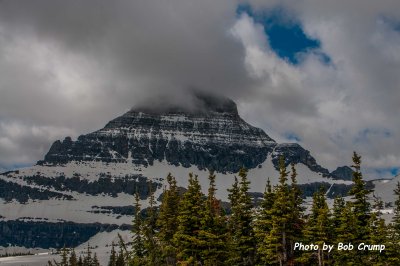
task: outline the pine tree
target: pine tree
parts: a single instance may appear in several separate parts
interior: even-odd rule
[[[394,215],[392,219],[391,224],[387,227],[388,237],[385,250],[387,257],[387,262],[391,264],[388,265],[400,265],[400,182],[398,182],[395,189],[394,188],[394,193],[396,197],[394,207]]]
[[[352,204],[353,210],[356,216],[359,227],[359,230],[357,230],[357,237],[360,243],[368,238],[368,222],[370,217],[371,207],[368,201],[368,196],[372,191],[367,189],[360,170],[361,166],[361,157],[355,151],[353,154],[353,167],[355,171],[353,173],[353,181],[354,185],[349,192],[349,195],[351,195],[353,200]]]
[[[266,238],[269,237],[269,234],[272,228],[272,209],[275,199],[275,194],[272,188],[269,177],[268,179],[266,187],[263,195],[263,199],[260,204],[260,208],[255,223],[255,235],[257,243],[257,252],[258,258],[261,263],[265,264],[269,262],[269,260],[267,256],[266,247],[264,243]]]
[[[353,211],[351,202],[346,202],[338,218],[339,224],[335,231],[336,236],[335,239],[335,244],[337,248],[338,243],[342,243],[346,244],[350,243],[356,247],[355,243],[358,241],[357,236],[357,230],[359,230],[359,227],[356,215]],[[342,251],[335,249],[333,251],[333,257],[336,265],[364,265],[359,263],[359,257],[356,256],[358,252],[355,247],[353,250]]]
[[[294,249],[295,242],[297,242],[302,238],[302,234],[304,226],[304,220],[303,213],[305,209],[303,206],[303,202],[302,193],[300,189],[297,184],[297,172],[294,163],[291,163],[291,184],[289,194],[290,192],[290,199],[289,203],[290,211],[289,209],[290,217],[288,227],[289,228],[288,233],[289,259],[289,263],[292,263],[295,257],[296,253]]]
[[[108,266],[116,266],[116,262],[117,258],[116,252],[114,246],[114,242],[112,242],[111,246],[111,250]]]
[[[394,215],[392,221],[392,225],[396,234],[400,241],[400,182],[398,182],[396,187],[394,191],[395,196],[397,197],[395,201],[394,208]]]
[[[231,208],[232,213],[230,219],[230,232],[232,244],[231,250],[232,252],[231,261],[240,265],[253,265],[255,262],[256,241],[253,228],[253,216],[252,209],[253,207],[251,198],[248,193],[250,183],[247,178],[247,170],[243,168],[239,170],[240,183],[235,177],[235,182],[229,191],[230,193],[229,198],[231,201]]]
[[[176,249],[173,243],[173,237],[178,227],[178,208],[180,199],[176,182],[175,178],[169,173],[167,177],[167,181],[169,186],[168,189],[164,190],[163,196],[157,221],[157,225],[159,229],[159,233],[157,235],[161,243],[162,256],[163,260],[166,265],[176,265]]]
[[[202,221],[202,227],[199,233],[199,237],[205,245],[202,249],[201,253],[202,261],[204,261],[204,265],[211,265],[215,266],[219,265],[223,265],[227,258],[227,248],[226,244],[227,240],[227,230],[224,216],[220,205],[220,201],[216,199],[216,190],[215,181],[216,177],[213,171],[210,171],[209,176],[209,180],[210,182],[208,192],[208,196],[206,202],[204,215]]]
[[[236,232],[238,228],[239,224],[237,220],[237,214],[232,211],[238,209],[239,195],[239,182],[236,176],[234,178],[234,183],[233,183],[231,188],[226,190],[229,192],[228,197],[230,205],[230,214],[228,218],[228,233],[229,231],[227,244],[228,246],[229,254],[230,260],[229,258],[229,263],[233,262],[237,262],[240,258],[240,256],[237,251],[237,245],[235,236],[234,232]]]
[[[95,252],[94,255],[91,265],[92,266],[100,266],[100,264],[98,260],[97,255]]]
[[[354,168],[353,177],[353,186],[349,192],[349,195],[351,195],[353,201],[351,202],[352,210],[355,216],[356,220],[356,230],[354,231],[355,237],[353,244],[359,246],[357,245],[364,242],[369,239],[369,223],[371,215],[371,207],[369,201],[369,195],[372,191],[366,188],[365,182],[363,179],[361,171],[361,157],[355,151],[353,154],[353,163],[352,167]],[[362,252],[357,252],[353,258],[354,263],[362,264],[365,263],[365,254]]]
[[[204,195],[201,191],[201,187],[198,181],[197,176],[193,176],[193,174],[189,174],[189,183],[188,188],[179,204],[178,227],[177,231],[174,236],[174,242],[178,251],[177,256],[180,264],[195,264],[202,263],[201,258],[202,247],[206,244],[200,239],[198,234],[202,227],[202,220],[205,210],[205,206]]]
[[[72,249],[69,259],[69,266],[77,266],[78,264],[78,262],[75,251],[76,250]]]
[[[62,254],[61,255],[62,259],[60,264],[58,265],[63,266],[68,266],[68,253],[66,247],[65,249],[65,245],[62,250]]]
[[[238,205],[239,195],[239,183],[237,178],[235,175],[234,180],[234,182],[231,189],[227,189],[229,193],[228,198],[230,201],[231,208],[236,207]]]
[[[383,201],[379,198],[373,195],[374,201],[373,210],[374,210],[371,214],[369,224],[370,222],[369,228],[370,232],[369,233],[369,244],[383,245],[388,246],[388,231],[386,226],[385,221],[382,217]],[[367,253],[368,257],[368,262],[373,262],[374,265],[387,265],[388,258],[386,250],[379,253],[374,251]]]
[[[83,261],[83,265],[91,266],[93,261],[90,248],[90,244],[88,242],[87,249],[87,253],[85,257],[84,255]]]
[[[149,189],[150,193],[149,200],[149,206],[147,209],[147,216],[145,220],[141,231],[143,232],[144,236],[143,247],[144,245],[144,253],[145,263],[148,265],[159,265],[161,262],[161,253],[156,236],[157,227],[156,229],[157,211],[155,206],[156,202],[154,196],[154,192],[152,189],[152,184],[153,183],[149,182]]]
[[[144,261],[143,262],[143,257],[137,257],[133,256],[132,258],[132,253],[136,252],[135,251],[129,252],[123,240],[121,235],[118,232],[119,246],[119,250],[116,261],[116,266],[122,266],[131,265],[129,266],[143,265]]]
[[[280,157],[279,164],[279,173],[280,171],[279,183],[275,188],[275,200],[271,210],[272,222],[272,227],[267,238],[266,236],[263,243],[265,252],[265,257],[269,264],[274,264],[287,265],[289,262],[292,263],[290,255],[291,253],[291,245],[290,241],[292,238],[291,234],[292,230],[291,225],[292,212],[293,210],[290,205],[291,197],[290,190],[287,181],[288,173],[286,169],[284,157]]]
[[[78,262],[78,266],[83,266],[83,261],[82,256],[80,256]]]
[[[334,229],[339,228],[341,224],[342,214],[345,207],[345,202],[343,198],[344,197],[338,196],[334,199],[333,208],[332,219],[332,228]],[[337,242],[334,237],[333,242],[335,243]],[[335,230],[335,233],[333,235],[335,236],[337,232]]]
[[[120,245],[120,249],[116,260],[116,266],[125,266],[126,263],[124,262],[126,261],[125,258],[124,253],[121,246]],[[133,258],[133,259],[129,261],[128,265],[141,265],[141,263],[140,259],[136,258]]]
[[[308,252],[303,252],[301,261],[304,263],[311,264],[320,265],[318,266],[326,265],[329,261],[329,253],[323,250],[322,248],[324,244],[331,244],[332,230],[330,216],[330,212],[326,200],[325,192],[322,187],[318,192],[314,193],[313,197],[313,201],[310,214],[308,218],[306,226],[304,232],[304,238],[308,243],[312,243],[319,246],[318,250],[312,250]]]
[[[137,192],[135,195],[134,215],[134,219],[132,228],[133,238],[132,249],[133,247],[132,254],[132,258],[130,258],[132,264],[135,265],[140,265],[143,263],[144,251],[145,253],[144,246],[143,233],[142,228],[142,224],[141,209],[139,199],[139,195]],[[120,259],[120,256],[124,257],[123,255],[122,244],[120,240],[120,249],[121,251],[117,260]]]

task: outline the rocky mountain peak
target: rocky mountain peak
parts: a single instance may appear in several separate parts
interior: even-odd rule
[[[119,117],[112,120],[103,128],[90,134],[79,136],[76,142],[67,137],[63,142],[57,141],[53,144],[45,158],[41,163],[61,164],[71,161],[127,162],[146,166],[152,165],[155,160],[161,161],[165,160],[171,164],[187,167],[194,165],[201,169],[206,168],[224,172],[235,172],[242,166],[253,168],[262,163],[277,144],[261,129],[250,125],[240,118],[236,104],[231,100],[226,98],[201,94],[196,94],[195,99],[189,107],[175,106],[168,105],[164,106],[136,107]]]
[[[133,108],[123,115],[112,120],[103,128],[87,135],[81,135],[75,142],[68,137],[62,141],[55,141],[43,161],[38,164],[63,164],[73,161],[92,161],[126,163],[130,163],[147,167],[153,165],[154,161],[165,161],[172,165],[185,167],[196,166],[200,169],[213,169],[220,172],[236,172],[243,166],[249,169],[259,167],[270,155],[275,168],[278,168],[279,157],[283,155],[286,159],[286,164],[293,163],[301,163],[305,165],[311,170],[319,173],[326,177],[331,175],[328,170],[320,166],[307,150],[296,143],[286,143],[278,144],[261,129],[252,126],[247,123],[239,116],[236,104],[230,99],[202,94],[198,94],[190,108],[179,106],[154,106],[146,108],[140,107]]]

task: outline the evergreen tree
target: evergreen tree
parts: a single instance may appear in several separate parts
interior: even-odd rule
[[[133,238],[132,249],[133,247],[132,253],[131,264],[136,265],[141,265],[143,262],[144,252],[145,252],[143,236],[142,228],[142,224],[141,209],[139,199],[139,195],[137,192],[135,195],[134,215],[134,219],[132,228]],[[120,252],[119,256],[117,260],[122,256],[122,258],[124,257],[121,240],[120,238]]]
[[[120,250],[118,254],[116,262],[116,266],[126,266],[124,253],[121,247],[120,246]],[[131,259],[128,264],[131,265],[142,265],[139,263],[141,263],[140,259],[135,259],[134,257],[132,261]]]
[[[387,261],[392,265],[400,265],[400,182],[398,182],[395,189],[394,188],[394,193],[396,197],[394,207],[394,215],[392,219],[391,224],[388,226],[387,231],[388,237],[385,250],[387,257]]]
[[[272,209],[275,199],[275,194],[272,189],[271,183],[269,178],[268,178],[266,187],[263,195],[263,199],[260,204],[260,207],[255,224],[255,233],[257,244],[257,252],[258,258],[262,264],[266,264],[269,260],[267,256],[266,247],[264,244],[266,238],[269,237],[269,234],[272,228]]]
[[[97,255],[95,252],[94,255],[91,265],[92,266],[100,266],[100,264],[98,260]]]
[[[354,232],[355,236],[354,241],[352,244],[358,246],[358,244],[362,243],[366,241],[370,238],[369,234],[370,230],[369,228],[369,223],[371,216],[371,207],[369,201],[369,195],[372,191],[366,188],[365,182],[363,179],[361,171],[361,157],[355,151],[353,154],[353,163],[352,167],[354,168],[353,177],[353,186],[349,192],[352,197],[351,207],[356,219],[356,227]],[[361,264],[365,263],[364,257],[365,259],[366,255],[362,252],[358,252],[354,254],[353,261],[356,263]]]
[[[293,210],[290,205],[291,197],[290,190],[287,181],[288,173],[286,169],[284,157],[280,157],[279,164],[279,173],[280,171],[279,183],[275,188],[275,200],[271,212],[271,217],[272,227],[267,238],[266,236],[263,243],[265,252],[265,257],[269,264],[273,264],[286,265],[293,262],[293,258],[290,257],[291,251],[291,245],[290,240],[293,239],[291,233],[292,231],[290,218],[294,215],[291,213]]]
[[[237,178],[235,175],[234,180],[234,182],[231,189],[227,189],[229,193],[228,198],[230,201],[231,208],[233,208],[237,206],[238,205],[239,197],[239,183]]]
[[[193,174],[189,174],[189,182],[188,189],[184,194],[179,206],[178,225],[178,229],[174,236],[174,242],[178,251],[177,256],[180,264],[195,264],[202,263],[201,257],[202,247],[206,244],[199,237],[199,231],[202,227],[202,221],[205,210],[205,204],[204,195],[201,191],[201,187],[198,181],[197,176],[193,176]]]
[[[234,183],[233,183],[231,188],[226,190],[229,192],[228,197],[230,204],[230,215],[228,218],[228,240],[227,244],[228,244],[229,255],[230,259],[229,258],[229,263],[233,262],[237,262],[240,258],[240,256],[238,252],[237,251],[237,244],[234,232],[238,230],[239,225],[237,217],[236,218],[237,214],[232,211],[238,209],[239,195],[239,182],[236,176],[234,178]]]
[[[86,256],[84,256],[83,260],[83,264],[86,266],[88,266],[92,264],[92,260],[90,247],[89,242],[87,246],[87,251]]]
[[[369,244],[380,245],[388,245],[388,231],[386,226],[385,221],[382,217],[383,201],[379,198],[373,195],[374,201],[373,210],[374,210],[371,214],[370,218],[369,233]],[[388,259],[386,251],[380,252],[371,251],[367,253],[369,262],[373,262],[374,265],[387,265],[387,261]]]
[[[65,249],[65,245],[62,250],[62,254],[61,255],[62,259],[60,264],[58,265],[63,266],[68,266],[68,253],[66,247]]]
[[[169,173],[167,177],[168,189],[164,191],[157,221],[157,225],[159,229],[158,237],[161,243],[161,247],[163,260],[166,265],[176,265],[176,249],[173,243],[173,237],[178,227],[178,208],[180,199],[176,182],[175,178]]]
[[[80,256],[78,262],[78,266],[83,266],[83,261],[82,256]]]
[[[302,193],[300,189],[297,184],[297,172],[294,163],[291,163],[291,184],[289,194],[290,192],[290,199],[289,203],[290,211],[289,209],[290,216],[288,228],[289,228],[288,232],[289,256],[288,254],[290,263],[292,262],[295,256],[294,246],[296,242],[301,239],[304,226],[304,219],[303,214],[304,210],[303,203]]]
[[[343,197],[339,196],[337,196],[334,200],[333,206],[332,221],[332,228],[334,229],[333,239],[332,239],[334,243],[337,243],[335,235],[336,236],[338,232],[334,230],[338,228],[339,228],[341,224],[343,211],[346,205],[344,200]]]
[[[357,237],[357,230],[359,230],[359,227],[356,215],[353,211],[351,202],[347,202],[341,211],[340,215],[338,218],[339,224],[335,231],[336,235],[335,243],[336,247],[340,243],[348,244],[349,243],[356,247],[355,243],[358,241]],[[360,264],[359,257],[357,257],[357,253],[361,254],[355,248],[352,250],[342,251],[335,249],[333,251],[333,255],[335,263],[334,265],[363,265],[364,263]]]
[[[250,183],[247,178],[247,170],[243,168],[239,170],[240,183],[235,177],[235,182],[230,190],[231,208],[232,213],[230,219],[230,231],[232,242],[232,252],[231,261],[239,265],[253,265],[255,262],[255,251],[256,242],[253,227],[253,216],[252,209],[253,207],[251,198],[248,193]]]
[[[396,235],[397,235],[400,241],[400,182],[398,182],[396,187],[394,191],[396,198],[394,206],[394,215],[392,221],[392,226]]]
[[[112,247],[111,250],[108,266],[116,266],[117,255],[114,247],[114,242],[112,242],[111,247]]]
[[[324,244],[331,244],[332,230],[330,216],[330,212],[326,200],[325,192],[322,187],[318,192],[314,193],[312,206],[310,215],[309,215],[306,226],[304,232],[304,238],[308,243],[312,243],[318,246],[318,250],[311,250],[308,252],[303,252],[301,262],[309,264],[313,264],[321,266],[329,264],[329,255],[328,251],[323,251],[322,248]]]
[[[78,262],[75,251],[76,250],[72,249],[69,259],[69,266],[77,266],[78,264]]]
[[[149,182],[149,189],[150,193],[149,200],[149,206],[147,209],[147,216],[144,222],[144,225],[142,229],[144,235],[144,239],[143,244],[145,252],[144,253],[144,257],[147,265],[159,265],[161,261],[161,253],[157,238],[156,237],[156,231],[157,211],[155,206],[156,202],[154,196],[154,192],[152,189],[152,184],[153,183]]]
[[[361,166],[361,157],[355,151],[353,154],[353,167],[355,171],[353,173],[353,181],[354,185],[349,192],[349,195],[351,195],[353,200],[352,203],[353,210],[356,217],[359,228],[356,232],[359,242],[365,241],[368,237],[368,222],[370,217],[371,207],[368,201],[368,196],[372,191],[367,189],[360,170]]]
[[[209,176],[209,183],[208,196],[206,202],[205,208],[205,212],[202,221],[202,228],[199,232],[199,237],[203,242],[206,245],[202,247],[201,257],[203,262],[204,260],[204,265],[211,265],[215,266],[219,265],[223,265],[227,259],[227,230],[224,216],[220,205],[220,201],[216,199],[216,190],[215,181],[216,177],[213,171],[210,171]]]

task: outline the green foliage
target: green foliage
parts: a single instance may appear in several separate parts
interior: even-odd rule
[[[70,254],[69,261],[69,266],[77,266],[78,264],[78,262],[75,251],[73,248]]]
[[[331,223],[332,223],[330,211],[326,202],[326,197],[325,192],[323,188],[321,188],[320,191],[314,194],[312,203],[311,212],[308,217],[305,229],[304,230],[304,238],[308,243],[312,243],[319,246],[318,250],[314,251],[307,251],[303,252],[300,260],[309,264],[322,265],[326,265],[329,261],[329,255],[328,251],[323,251],[323,244],[332,244],[332,230]]]
[[[157,211],[155,206],[156,202],[154,196],[154,192],[152,188],[152,184],[153,183],[149,182],[149,189],[150,193],[149,200],[149,206],[147,209],[147,215],[144,221],[142,230],[144,237],[143,243],[144,247],[143,264],[150,265],[159,265],[161,262],[161,252],[158,240],[156,236],[158,230],[156,225],[157,219]]]
[[[91,249],[89,243],[86,250],[86,254],[82,257],[81,255],[78,260],[74,249],[68,249],[64,247],[61,251],[61,260],[62,261],[58,262],[54,260],[52,261],[54,262],[48,261],[48,265],[51,266],[55,265],[56,266],[100,266],[100,264],[97,258],[97,254],[95,253],[92,255]]]
[[[369,201],[369,196],[372,191],[366,188],[365,182],[362,175],[361,170],[361,157],[355,151],[353,154],[353,163],[352,167],[354,168],[353,177],[353,182],[354,184],[352,188],[349,192],[349,195],[352,196],[352,201],[349,203],[355,219],[355,227],[353,233],[354,237],[352,243],[357,246],[361,243],[367,242],[370,238],[369,224],[371,217],[371,205]],[[361,252],[354,252],[353,260],[355,263],[362,264],[366,262],[365,259],[366,256]]]
[[[292,259],[290,256],[292,252],[292,243],[290,242],[293,238],[293,228],[291,222],[293,208],[291,207],[292,198],[289,187],[287,183],[288,178],[288,173],[286,169],[284,158],[281,156],[279,163],[280,168],[279,169],[280,176],[279,177],[279,184],[274,188],[275,192],[275,199],[271,211],[271,217],[272,226],[267,237],[263,240],[265,260],[272,264],[280,264],[287,265]]]
[[[131,263],[135,265],[140,265],[144,256],[145,251],[143,235],[144,233],[142,227],[143,219],[142,221],[141,213],[141,209],[139,195],[137,192],[135,195],[134,218],[132,228],[133,239],[132,240],[132,248],[133,248],[132,252]],[[120,256],[123,257],[123,253],[121,249],[120,254]],[[117,260],[121,261],[122,260],[119,256]],[[122,249],[121,245],[120,246]]]
[[[117,256],[117,254],[114,247],[114,242],[112,242],[111,246],[111,250],[109,259],[108,266],[116,266]]]
[[[356,216],[357,222],[360,228],[357,231],[357,237],[359,241],[363,241],[368,239],[367,223],[370,217],[371,207],[368,198],[372,191],[367,189],[360,170],[361,168],[361,157],[355,151],[353,154],[353,166],[354,170],[353,175],[353,181],[354,185],[350,191],[349,190],[349,195],[351,195],[353,200],[352,203],[352,208]]]
[[[235,181],[230,191],[229,198],[231,201],[231,216],[229,220],[229,225],[231,245],[230,250],[231,248],[230,262],[239,265],[253,265],[255,261],[255,257],[256,247],[255,248],[256,241],[253,226],[253,220],[252,201],[248,193],[250,183],[247,178],[247,170],[243,168],[239,171],[240,183],[235,176]]]
[[[179,204],[179,213],[177,218],[178,222],[178,228],[173,238],[173,241],[177,249],[177,253],[178,263],[183,264],[195,264],[200,263],[201,257],[202,249],[206,244],[199,235],[199,232],[202,228],[202,221],[205,211],[205,202],[204,195],[201,191],[200,185],[198,181],[198,177],[191,174],[189,176],[189,182],[188,189],[183,196]]]
[[[163,262],[167,265],[176,265],[176,249],[173,243],[173,237],[177,231],[178,225],[178,216],[179,210],[178,208],[180,199],[176,182],[175,177],[168,173],[167,180],[169,186],[167,190],[164,190],[157,221],[156,223],[159,229],[158,238],[161,244],[161,250]]]
[[[216,197],[216,190],[215,181],[216,177],[213,171],[210,171],[209,176],[209,185],[208,194],[205,206],[205,212],[202,221],[202,227],[199,233],[199,237],[205,245],[202,247],[201,256],[201,261],[206,265],[224,265],[228,258],[228,249],[226,244],[228,240],[228,232],[226,223],[226,219],[221,207],[220,202]]]

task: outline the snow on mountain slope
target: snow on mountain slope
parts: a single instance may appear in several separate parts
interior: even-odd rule
[[[380,197],[384,202],[388,203],[392,202],[392,203],[396,200],[393,192],[396,187],[397,187],[397,183],[400,182],[400,176],[396,176],[395,178],[389,180],[387,179],[381,180],[377,180],[373,181],[375,188],[374,192],[376,196]]]
[[[112,213],[106,213],[96,212],[100,207],[121,206],[133,205],[133,194],[119,193],[115,196],[104,193],[92,195],[75,191],[58,191],[71,196],[73,200],[54,199],[42,200],[30,200],[26,203],[21,203],[15,200],[8,202],[0,199],[0,211],[7,220],[21,219],[28,216],[33,220],[47,219],[49,221],[58,221],[62,220],[83,223],[89,223],[93,221],[100,221],[104,223],[127,224],[131,223],[131,216]],[[152,182],[159,184],[155,194],[156,199],[162,194],[163,187],[167,185],[165,177],[169,173],[176,177],[179,186],[187,187],[189,173],[197,174],[204,193],[208,190],[208,171],[199,169],[195,166],[188,167],[174,166],[164,162],[155,162],[153,166],[146,167],[124,163],[115,163],[87,162],[81,163],[71,162],[64,166],[34,166],[30,168],[25,168],[13,173],[9,173],[6,180],[25,185],[46,189],[48,187],[29,184],[27,177],[34,175],[43,176],[55,181],[55,176],[64,176],[66,180],[80,173],[80,179],[85,179],[92,183],[106,173],[110,175],[115,181],[128,175],[148,177]],[[267,158],[260,166],[249,170],[248,177],[251,183],[250,191],[263,193],[268,176],[273,185],[277,184],[279,174],[272,162],[271,158]],[[323,182],[331,184],[351,184],[351,182],[325,178],[320,174],[313,172],[306,166],[302,164],[296,164],[298,184],[307,184],[315,182]],[[231,187],[235,174],[231,173],[217,173],[216,185],[218,189],[217,196],[224,201],[228,200],[228,194],[227,189]],[[141,203],[142,207],[147,207],[147,200],[142,198]],[[54,188],[49,191],[56,191]],[[0,178],[5,179],[4,175]]]

